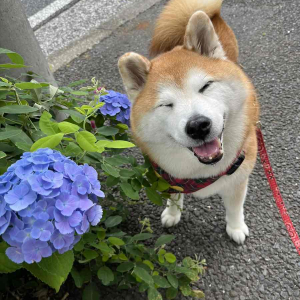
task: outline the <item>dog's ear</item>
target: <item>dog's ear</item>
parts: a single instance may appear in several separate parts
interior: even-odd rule
[[[212,23],[210,19],[207,14],[201,11],[198,11],[193,14],[189,20],[186,30],[184,40],[184,48],[190,50],[194,51],[200,54],[205,56],[218,58],[223,59],[227,59],[218,37],[215,31]]]
[[[144,87],[151,65],[150,61],[146,58],[136,53],[131,52],[125,54],[120,58],[118,63],[119,69],[126,91],[129,98],[133,103],[138,95]]]

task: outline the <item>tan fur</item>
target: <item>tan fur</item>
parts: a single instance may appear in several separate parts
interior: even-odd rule
[[[167,82],[175,82],[177,86],[181,87],[185,78],[190,69],[196,67],[210,75],[216,80],[227,79],[240,80],[249,92],[249,96],[246,101],[247,129],[245,133],[244,146],[240,145],[247,153],[247,158],[245,162],[249,161],[254,165],[257,153],[256,148],[255,127],[259,114],[259,107],[253,85],[240,67],[226,60],[213,60],[207,57],[201,56],[194,52],[183,49],[179,46],[178,48],[159,56],[151,61],[151,66],[145,87],[137,98],[132,108],[131,119],[131,128],[136,142],[143,152],[149,154],[146,146],[140,141],[135,133],[141,124],[141,118],[149,111],[153,109],[157,100],[157,93],[159,84]]]
[[[223,198],[226,211],[226,230],[229,236],[238,243],[242,244],[249,234],[249,230],[244,220],[243,205],[247,190],[248,178],[255,165],[257,153],[256,126],[259,116],[259,106],[254,88],[250,80],[237,63],[238,57],[238,48],[235,36],[231,29],[220,16],[220,9],[222,0],[171,0],[160,16],[156,26],[151,46],[151,54],[158,56],[150,61],[146,58],[135,53],[128,53],[119,59],[119,69],[128,95],[132,102],[131,115],[131,129],[136,143],[149,158],[158,164],[166,171],[177,178],[199,178],[213,176],[225,171],[230,165],[241,149],[246,153],[244,161],[236,172],[230,176],[223,176],[219,181],[204,189],[193,193],[196,198],[208,197],[217,193]],[[222,100],[232,114],[226,114],[226,120],[219,124],[225,124],[223,145],[225,155],[221,161],[213,167],[193,164],[195,159],[183,147],[188,143],[181,143],[182,139],[180,135],[184,136],[185,125],[179,122],[186,122],[185,111],[191,116],[195,111],[201,114],[206,111],[220,117],[216,122],[225,115]],[[170,199],[167,207],[162,214],[162,224],[167,227],[175,225],[179,222],[183,205],[183,193],[180,199],[176,198],[176,207]],[[220,94],[211,94],[213,98],[207,99],[204,95],[194,98],[195,89],[191,84],[198,88],[198,77],[200,82],[220,82]],[[158,111],[163,101],[169,98],[174,102],[174,111],[167,115],[168,111]],[[177,131],[179,138],[174,138],[172,130]],[[167,122],[169,116],[172,122]],[[165,91],[170,91],[170,96]],[[185,106],[182,101],[187,101]],[[181,126],[179,131],[177,125]]]
[[[159,18],[156,24],[150,48],[150,55],[154,56],[171,50],[178,45],[183,45],[184,34],[189,20],[193,13],[200,10],[205,12],[210,17],[227,57],[233,62],[237,62],[238,56],[238,45],[234,34],[231,29],[220,16],[220,12],[222,0],[171,0],[166,6]]]

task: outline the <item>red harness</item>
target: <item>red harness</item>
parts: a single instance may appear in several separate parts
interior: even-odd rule
[[[223,176],[227,175],[228,176],[234,173],[239,167],[243,162],[245,158],[245,154],[244,151],[240,151],[237,156],[233,163],[227,168],[227,170],[215,176],[206,178],[190,179],[181,179],[173,177],[161,168],[155,163],[151,162],[153,167],[157,174],[169,183],[171,187],[165,192],[172,193],[183,193],[187,194],[196,192],[212,184],[216,181]]]

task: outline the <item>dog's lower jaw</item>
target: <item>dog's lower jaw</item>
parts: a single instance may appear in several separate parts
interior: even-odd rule
[[[181,211],[183,207],[183,202],[184,196],[183,194],[177,195],[179,194],[172,194],[170,199],[168,200],[167,205],[161,216],[161,220],[163,227],[170,227],[174,226],[179,223],[181,216]]]

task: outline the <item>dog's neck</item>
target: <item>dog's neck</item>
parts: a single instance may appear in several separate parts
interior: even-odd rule
[[[193,179],[187,178],[176,178],[172,176],[165,171],[155,163],[151,161],[153,167],[156,174],[159,178],[162,178],[170,184],[170,189],[166,192],[171,193],[193,193],[198,191],[212,184],[219,179],[224,176],[230,176],[240,167],[243,162],[245,158],[245,152],[240,150],[235,159],[227,169],[219,174],[215,176],[209,176],[211,177]]]

